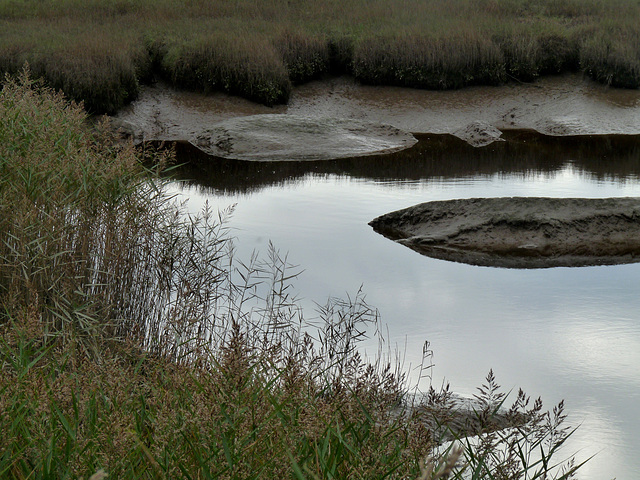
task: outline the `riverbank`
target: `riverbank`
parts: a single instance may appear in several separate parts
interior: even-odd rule
[[[0,331],[0,440],[0,475],[12,478],[167,478],[246,478],[257,473],[265,478],[424,478],[441,478],[444,464],[460,479],[470,471],[480,479],[508,465],[533,478],[545,478],[565,438],[563,404],[545,414],[540,403],[519,392],[508,413],[525,425],[502,436],[495,430],[494,413],[505,398],[491,371],[478,392],[480,445],[465,443],[460,450],[437,451],[440,436],[425,423],[425,414],[438,419],[437,426],[446,425],[453,406],[449,390],[430,390],[418,408],[410,408],[405,372],[391,359],[364,360],[357,348],[369,328],[379,333],[377,311],[366,304],[362,291],[345,300],[330,298],[318,308],[317,321],[306,323],[292,288],[297,272],[273,246],[262,260],[254,255],[246,262],[236,259],[223,212],[202,211],[198,216],[188,215],[164,189],[158,177],[140,166],[150,158],[158,171],[173,158],[150,148],[136,151],[130,143],[115,142],[108,127],[90,130],[83,110],[25,77],[7,81],[0,93]],[[542,451],[544,463],[529,460],[529,451]],[[428,348],[423,368],[430,368]]]
[[[415,134],[452,134],[472,145],[480,147],[515,135],[503,136],[502,132],[528,131],[549,137],[586,137],[594,135],[625,135],[630,137],[640,134],[640,91],[610,88],[599,84],[579,74],[565,74],[540,79],[530,84],[515,84],[499,87],[474,87],[453,91],[432,91],[395,87],[366,86],[349,76],[333,77],[311,82],[294,88],[289,104],[270,108],[236,97],[221,93],[205,95],[187,91],[177,91],[162,83],[144,87],[138,100],[115,116],[112,123],[137,142],[150,141],[194,141],[208,130],[230,127],[244,118],[248,121],[259,116],[271,119],[274,114],[283,115],[282,123],[292,120],[288,117],[312,119],[317,122],[353,121],[354,128],[364,122],[374,125],[388,125]],[[297,143],[284,132],[282,136],[299,160],[309,148],[309,135]],[[336,144],[348,143],[348,131],[336,136]],[[269,128],[270,142],[279,140],[277,129]],[[256,155],[261,152],[259,143],[250,138]],[[358,136],[367,137],[367,129],[359,128]],[[377,134],[373,128],[368,134],[374,139]],[[525,135],[514,141],[527,141]],[[260,134],[259,128],[255,127],[255,136]],[[326,138],[318,138],[326,145]],[[358,156],[354,149],[351,156]]]
[[[0,71],[15,73],[28,61],[36,75],[95,113],[115,113],[139,95],[140,86],[161,77],[174,86],[200,92],[222,91],[268,105],[287,104],[293,86],[327,74],[351,74],[361,83],[442,90],[469,86],[527,82],[549,74],[578,71],[606,85],[636,89],[640,84],[639,38],[640,5],[629,0],[577,0],[560,3],[554,0],[471,0],[389,1],[385,0],[336,2],[332,0],[308,3],[273,0],[257,3],[250,0],[236,0],[222,4],[199,1],[178,4],[174,1],[121,0],[81,2],[66,0],[24,5],[8,1],[0,2]]]

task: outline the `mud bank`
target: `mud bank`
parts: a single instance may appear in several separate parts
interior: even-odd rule
[[[418,142],[411,134],[388,125],[375,124],[361,120],[328,118],[294,115],[255,115],[228,120],[199,134],[191,143],[207,154],[228,159],[272,162],[283,161],[314,161],[392,153],[411,147]]]
[[[381,87],[361,85],[351,77],[336,77],[312,82],[294,88],[289,104],[271,108],[221,93],[206,95],[172,89],[161,83],[143,89],[138,100],[114,117],[114,124],[139,141],[189,141],[202,136],[204,132],[234,119],[256,115],[288,115],[303,118],[327,118],[381,125],[387,125],[416,134],[453,134],[475,146],[483,146],[499,139],[505,130],[533,130],[548,136],[623,135],[640,135],[640,91],[608,88],[578,74],[568,74],[552,77],[545,77],[531,84],[511,84],[499,87],[473,87],[452,91],[433,91],[394,87]],[[306,147],[303,139],[296,144],[302,153]]]
[[[375,231],[420,253],[435,258],[475,265],[512,268],[538,268],[620,264],[640,262],[640,198],[585,199],[581,198],[534,198],[510,197],[506,198],[481,198],[428,202],[381,216],[369,223]]]

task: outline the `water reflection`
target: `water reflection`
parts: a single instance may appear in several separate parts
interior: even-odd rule
[[[450,136],[426,136],[413,150],[393,156],[343,160],[339,162],[255,164],[206,158],[184,145],[178,145],[179,160],[193,162],[180,174],[190,182],[175,185],[175,191],[190,198],[190,208],[197,212],[206,200],[215,209],[238,203],[230,225],[237,236],[237,258],[245,259],[255,250],[266,251],[269,240],[305,270],[295,284],[307,317],[312,315],[314,302],[323,303],[328,296],[355,292],[362,284],[369,303],[378,308],[389,330],[389,343],[400,345],[407,367],[420,361],[423,342],[429,339],[435,352],[434,385],[446,378],[457,392],[472,396],[491,367],[506,390],[521,388],[533,395],[541,395],[548,408],[565,398],[571,424],[580,426],[564,453],[580,450],[579,460],[598,454],[583,470],[582,479],[635,479],[640,468],[640,418],[637,407],[640,396],[640,296],[638,292],[640,264],[575,269],[515,270],[468,266],[424,257],[377,234],[366,224],[378,215],[425,201],[470,197],[521,196],[591,197],[640,196],[640,141],[636,138],[617,137],[543,138],[525,131],[504,135],[510,140],[477,150]]]
[[[395,154],[316,162],[247,162],[210,157],[188,143],[182,142],[175,144],[179,162],[186,164],[178,173],[178,179],[218,193],[250,193],[267,187],[301,182],[309,175],[339,175],[382,182],[428,181],[432,179],[456,179],[497,175],[518,175],[526,179],[541,175],[558,174],[568,166],[597,180],[608,181],[626,181],[637,179],[640,174],[640,136],[605,135],[599,136],[557,137],[544,136],[532,131],[506,131],[503,136],[506,141],[476,149],[452,135],[418,135],[419,143],[413,147]]]

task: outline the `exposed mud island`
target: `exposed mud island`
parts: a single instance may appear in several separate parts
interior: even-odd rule
[[[515,268],[573,267],[578,266],[631,263],[640,261],[640,198],[610,198],[604,199],[511,197],[507,198],[477,198],[430,202],[387,214],[374,219],[370,224],[376,231],[418,252],[431,257],[476,265]]]

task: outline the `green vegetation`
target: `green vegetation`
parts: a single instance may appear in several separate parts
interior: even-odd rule
[[[630,0],[326,0],[310,2],[283,0],[191,0],[187,2],[139,0],[0,0],[0,72],[16,73],[27,61],[36,75],[95,113],[112,113],[137,96],[139,85],[159,75],[179,87],[204,91],[221,90],[270,105],[287,102],[292,83],[306,81],[326,73],[350,72],[363,82],[436,89],[455,88],[477,84],[499,84],[510,80],[531,81],[540,75],[581,70],[598,81],[615,86],[634,88],[640,87],[640,3]]]
[[[137,149],[110,137],[108,126],[89,128],[84,111],[48,88],[33,83],[25,71],[17,79],[5,78],[0,102],[0,477],[13,479],[118,478],[311,478],[467,478],[570,478],[577,467],[554,459],[571,432],[564,425],[563,404],[545,414],[540,401],[531,402],[522,391],[509,409],[491,372],[478,392],[476,410],[461,416],[448,389],[420,394],[410,391],[403,371],[380,358],[373,362],[364,360],[357,349],[366,332],[376,330],[377,315],[359,292],[348,300],[330,299],[318,310],[316,322],[306,321],[291,289],[297,271],[272,247],[264,259],[236,260],[223,213],[190,216],[165,191],[157,175],[171,164],[171,153]],[[424,373],[429,374],[429,348]]]

